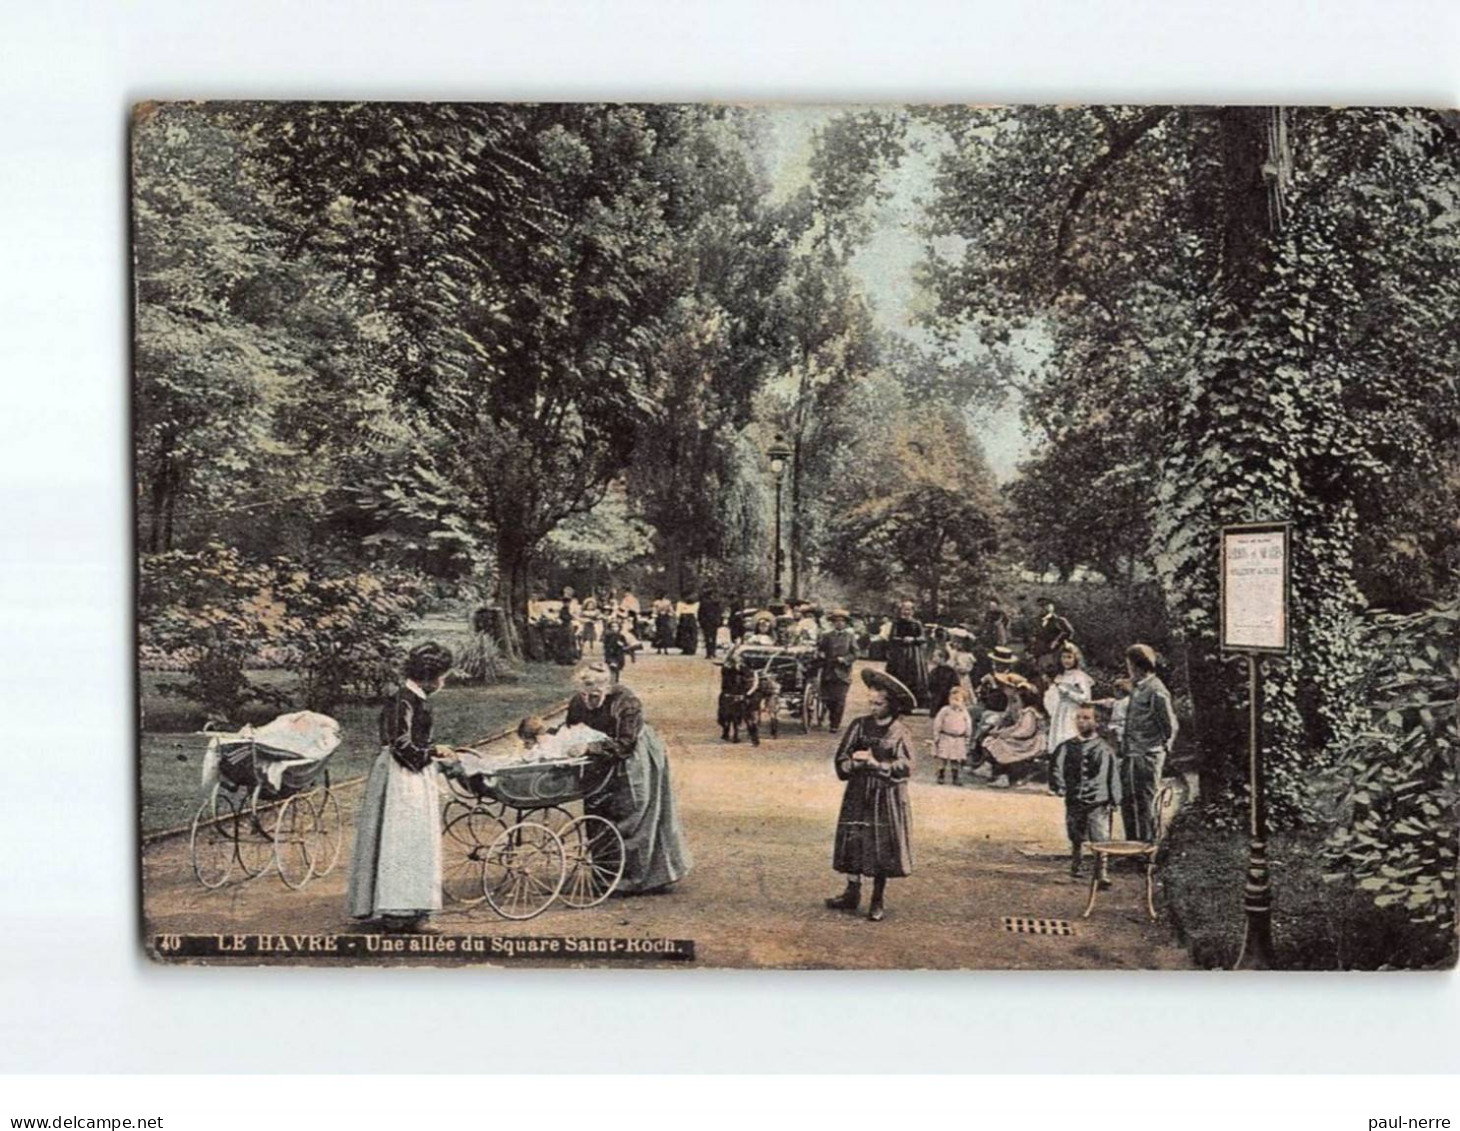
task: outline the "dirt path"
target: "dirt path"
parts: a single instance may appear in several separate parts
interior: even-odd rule
[[[669,743],[682,820],[697,862],[693,874],[670,895],[613,900],[587,911],[553,910],[523,924],[500,920],[486,906],[442,914],[437,925],[445,932],[537,937],[555,935],[693,939],[699,966],[831,968],[1181,968],[1190,964],[1163,924],[1147,922],[1139,875],[1121,872],[1088,921],[1079,919],[1087,888],[1067,877],[1061,803],[1040,788],[938,787],[926,748],[927,718],[911,719],[920,759],[911,786],[915,874],[889,884],[887,919],[879,924],[822,908],[822,900],[842,887],[830,866],[831,842],[841,790],[829,763],[834,740],[823,731],[802,737],[793,726],[758,747],[722,744],[713,721],[718,670],[702,658],[646,656],[627,670],[626,681],[644,700],[647,717]],[[154,845],[143,855],[148,934],[351,932],[356,928],[343,912],[349,840],[338,871],[298,892],[286,889],[274,875],[206,892],[190,873],[186,839]],[[1001,923],[1011,915],[1069,920],[1075,933],[1065,937],[1012,934]],[[864,706],[858,682],[849,705],[849,718]],[[359,795],[343,795],[348,824]],[[468,735],[440,735],[445,741],[470,739]]]

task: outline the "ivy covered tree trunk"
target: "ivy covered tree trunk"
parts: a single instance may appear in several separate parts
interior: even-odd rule
[[[1176,627],[1186,644],[1203,785],[1210,796],[1245,781],[1245,680],[1219,653],[1219,531],[1227,524],[1288,520],[1293,523],[1291,656],[1266,664],[1261,683],[1262,718],[1273,815],[1278,821],[1302,818],[1314,772],[1328,759],[1327,744],[1344,727],[1355,670],[1348,629],[1358,598],[1352,576],[1355,506],[1330,450],[1341,386],[1314,373],[1313,342],[1322,325],[1300,291],[1310,254],[1303,233],[1289,229],[1285,222],[1286,145],[1280,109],[1236,107],[1218,111],[1220,276],[1206,347],[1190,378],[1171,445],[1164,456],[1155,530],[1156,562]]]

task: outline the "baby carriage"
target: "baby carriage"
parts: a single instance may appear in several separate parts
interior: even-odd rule
[[[470,906],[486,901],[502,918],[531,920],[557,902],[577,910],[594,906],[609,898],[623,876],[626,858],[624,841],[615,825],[601,816],[568,810],[605,788],[614,769],[612,760],[588,756],[587,747],[607,736],[580,725],[544,737],[529,761],[503,760],[486,749],[494,740],[458,750],[456,763],[446,766],[454,798],[446,807],[443,832],[443,894],[450,902]]]
[[[190,851],[194,873],[203,886],[213,890],[228,882],[236,864],[245,878],[253,878],[273,867],[287,886],[298,890],[314,877],[327,875],[337,866],[343,841],[343,823],[339,803],[331,789],[328,763],[341,738],[336,720],[310,711],[282,715],[260,728],[246,726],[236,733],[211,735],[203,769],[204,797],[191,824]]]

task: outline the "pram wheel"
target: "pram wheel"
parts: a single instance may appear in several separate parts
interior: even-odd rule
[[[236,857],[237,813],[231,796],[215,785],[209,796],[199,806],[192,823],[190,842],[192,866],[198,880],[205,888],[216,889],[227,883]]]
[[[809,679],[805,683],[801,704],[801,725],[803,733],[809,733],[817,720],[819,703],[819,694],[815,683]]]
[[[498,914],[508,919],[525,920],[539,915],[551,905],[562,889],[566,867],[563,846],[557,835],[546,825],[534,822],[522,822],[503,830],[487,849],[483,871],[483,888],[486,900]]]
[[[443,860],[442,887],[444,897],[452,903],[465,906],[473,906],[484,901],[484,865],[487,849],[505,826],[486,810],[473,809],[459,814],[446,826],[442,840]]]
[[[250,879],[259,875],[274,861],[274,831],[279,813],[278,808],[261,802],[261,787],[255,787],[245,807],[239,809],[236,824],[237,857],[244,872]]]
[[[309,844],[311,863],[313,874],[320,877],[330,874],[338,864],[344,837],[343,819],[338,800],[332,792],[326,777],[324,789],[316,792],[314,807],[316,818],[314,834]]]
[[[303,887],[314,873],[311,847],[318,825],[318,816],[308,794],[298,794],[285,799],[280,806],[273,832],[273,848],[274,860],[280,877],[287,886],[296,890]]]
[[[626,860],[625,846],[621,835],[611,822],[595,815],[585,815],[570,822],[559,835],[564,848],[567,873],[558,899],[567,906],[580,909],[592,907],[602,902],[613,892],[622,877]]]

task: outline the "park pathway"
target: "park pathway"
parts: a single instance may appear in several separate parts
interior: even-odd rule
[[[670,895],[611,900],[588,911],[552,910],[526,923],[503,922],[485,907],[443,913],[437,925],[446,933],[649,937],[694,939],[699,966],[825,968],[1184,968],[1190,963],[1164,924],[1146,920],[1139,875],[1120,872],[1089,920],[1080,920],[1086,886],[1068,877],[1061,802],[1039,787],[937,786],[926,744],[930,722],[921,716],[910,720],[920,760],[910,787],[914,829],[915,874],[888,884],[888,916],[881,924],[823,909],[822,900],[840,891],[842,881],[830,869],[831,842],[841,789],[829,762],[835,739],[821,731],[804,737],[794,725],[759,746],[722,744],[714,722],[718,669],[701,657],[650,655],[627,668],[624,680],[643,698],[647,717],[668,741],[681,815],[697,863],[693,874]],[[356,929],[343,910],[346,866],[300,891],[288,891],[274,875],[208,892],[197,885],[188,866],[186,839],[155,844],[144,853],[145,907],[150,933],[285,932],[349,932]],[[1003,928],[1006,915],[1068,920],[1074,933],[1064,936],[1014,934]],[[359,800],[358,788],[343,795],[348,823]],[[849,706],[849,718],[864,706],[858,681]],[[473,735],[442,735],[442,741],[465,741]]]

